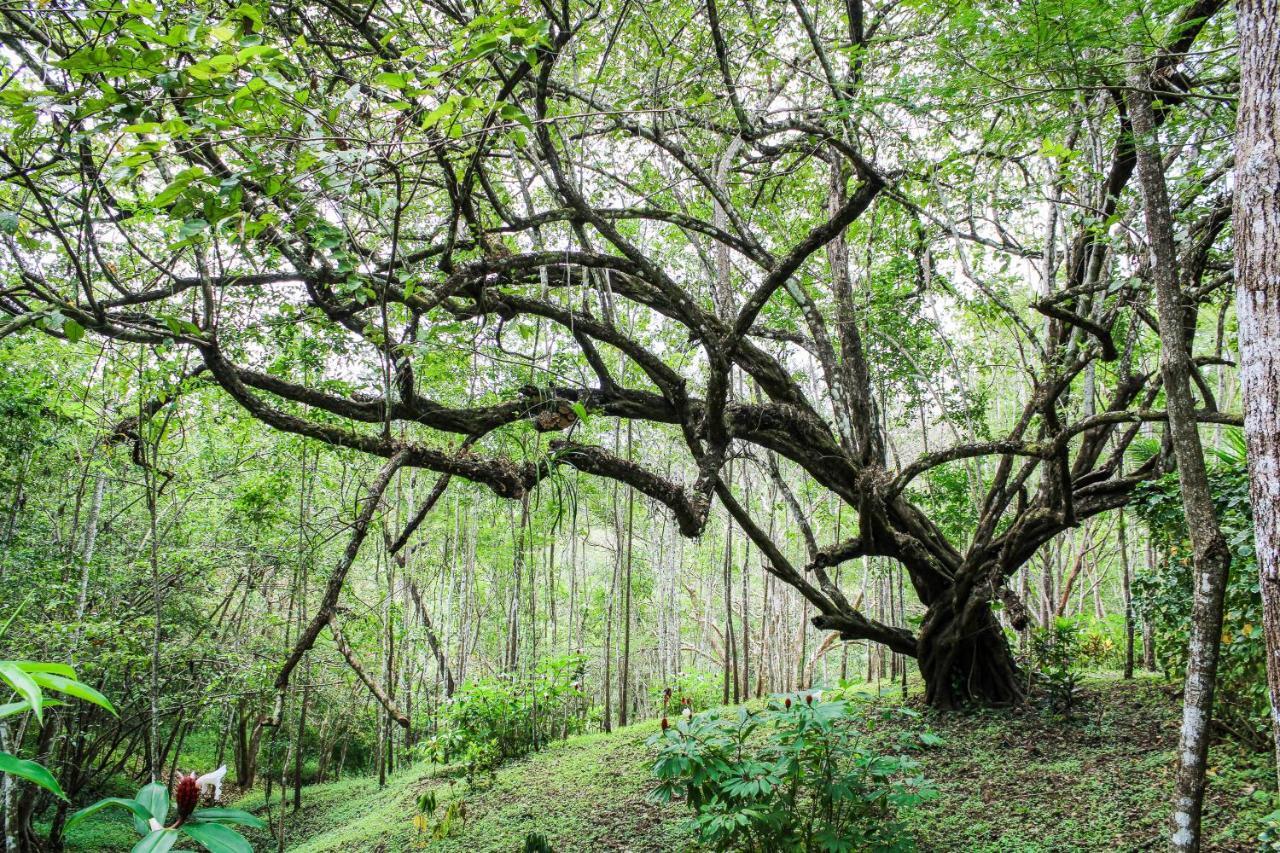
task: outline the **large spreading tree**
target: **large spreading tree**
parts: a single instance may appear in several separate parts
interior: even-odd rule
[[[166,354],[178,368],[146,417],[191,383],[213,383],[269,427],[477,483],[515,500],[571,469],[621,482],[667,507],[686,536],[698,536],[719,503],[764,556],[768,570],[812,602],[815,625],[916,658],[932,705],[1015,701],[1022,690],[997,610],[1016,628],[1028,619],[1013,579],[1043,544],[1088,518],[1124,506],[1138,485],[1171,469],[1169,448],[1126,465],[1130,444],[1165,420],[1160,372],[1143,356],[1156,338],[1151,279],[1129,185],[1136,166],[1122,46],[1139,43],[1156,125],[1184,154],[1169,167],[1179,281],[1189,330],[1226,289],[1229,153],[1223,140],[1220,1],[1158,6],[1129,22],[1066,2],[1010,11],[1005,4],[580,2],[127,2],[3,6],[0,40],[9,67],[0,96],[4,252],[0,336],[34,329],[75,341],[87,333]],[[892,394],[924,389],[918,408],[940,423],[971,425],[954,382],[911,363],[913,334],[945,355],[948,324],[931,318],[956,305],[979,317],[1007,364],[995,434],[956,428],[956,443],[902,460],[888,438]],[[793,560],[728,474],[732,459],[769,459],[780,481],[789,471],[837,497],[858,520],[852,538],[811,544],[807,561]],[[926,612],[916,631],[860,613],[833,569],[863,555],[897,561]],[[667,466],[628,458],[585,438],[596,418],[620,419],[679,448]],[[960,466],[979,511],[962,526],[942,521],[914,487],[937,471]],[[522,366],[543,352],[552,366],[511,387],[441,369],[460,351]],[[1189,353],[1200,422],[1229,422],[1200,371],[1221,358]],[[324,346],[301,352],[299,335]]]

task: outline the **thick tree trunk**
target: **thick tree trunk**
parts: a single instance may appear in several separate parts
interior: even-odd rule
[[[1280,199],[1275,191],[1280,182],[1280,11],[1272,0],[1241,0],[1238,5],[1237,28],[1239,34],[1241,78],[1236,145],[1236,176],[1234,205],[1237,299],[1241,361],[1241,378],[1257,553],[1262,600],[1275,750],[1280,774]]]
[[[1200,822],[1206,778],[1205,774],[1223,615],[1223,604],[1230,554],[1217,520],[1196,420],[1191,389],[1193,368],[1185,326],[1187,303],[1179,285],[1172,219],[1159,146],[1155,133],[1157,125],[1148,92],[1150,85],[1144,62],[1136,49],[1129,53],[1133,66],[1128,97],[1156,296],[1161,346],[1161,368],[1166,394],[1170,437],[1175,456],[1193,554],[1193,606],[1178,765],[1175,776],[1174,806],[1170,850],[1191,852],[1200,850]]]
[[[1016,704],[1023,696],[1015,663],[1004,634],[991,610],[986,606],[966,625],[951,612],[940,607],[930,610],[920,637],[917,661],[926,686],[926,703],[940,709],[954,709],[972,703],[995,706]]]

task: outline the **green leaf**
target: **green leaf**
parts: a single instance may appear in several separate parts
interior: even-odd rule
[[[926,731],[919,734],[919,738],[922,744],[926,746],[934,747],[943,745],[944,739],[933,732]]]
[[[99,706],[118,716],[113,706],[108,699],[95,689],[78,681],[52,673],[37,672],[31,674],[31,678],[48,689],[78,698]]]
[[[42,692],[32,677],[22,670],[12,661],[0,661],[0,678],[22,697],[28,701],[38,721],[43,722],[42,713]]]
[[[452,114],[456,107],[456,103],[451,100],[447,100],[436,108],[430,111],[423,119],[421,125],[423,130],[429,129],[438,123],[442,119]]]
[[[240,834],[226,826],[218,823],[188,823],[181,827],[182,831],[201,844],[212,853],[253,853],[250,845]]]
[[[266,828],[267,824],[255,815],[241,809],[219,808],[198,809],[191,815],[190,820],[198,822],[237,824],[249,826],[256,828]]]
[[[28,673],[51,673],[72,679],[76,678],[76,674],[73,668],[69,665],[53,662],[12,661],[18,668]]]
[[[135,797],[136,801],[143,805],[156,820],[163,824],[166,820],[169,808],[169,794],[166,786],[157,782],[152,782],[141,788]]]
[[[85,332],[84,327],[77,321],[71,318],[68,318],[64,321],[62,331],[70,342],[75,343],[83,339]]]
[[[3,704],[0,704],[0,719],[24,712],[30,709],[30,704],[26,699],[21,701]],[[45,697],[43,701],[43,707],[48,708],[65,706],[67,703]]]
[[[19,217],[15,212],[9,211],[4,211],[0,213],[0,230],[8,234],[13,235],[18,231],[19,225]]]
[[[402,73],[388,72],[382,72],[374,76],[374,82],[391,89],[400,90],[406,88],[409,82],[408,75]]]
[[[132,853],[165,853],[170,850],[179,839],[180,835],[176,829],[161,829],[153,831],[137,842],[132,849]]]
[[[132,799],[112,797],[100,800],[78,811],[68,819],[66,826],[69,827],[80,820],[93,814],[109,806],[117,806],[127,809],[136,817],[145,822],[151,820],[151,814],[145,806]]]
[[[264,26],[264,22],[261,11],[254,6],[248,3],[243,3],[233,10],[232,15],[237,16],[249,21],[259,29]]]
[[[152,200],[151,205],[155,207],[164,207],[176,200],[193,181],[203,176],[204,170],[198,167],[192,167],[181,172]]]
[[[179,233],[181,237],[185,239],[196,235],[203,232],[210,226],[206,220],[199,218],[184,221]]]
[[[31,707],[29,702],[25,699],[20,701],[3,704],[0,704],[0,720],[25,711]]]
[[[25,779],[49,791],[65,801],[66,797],[57,781],[48,770],[36,762],[17,758],[8,752],[0,751],[0,772]]]

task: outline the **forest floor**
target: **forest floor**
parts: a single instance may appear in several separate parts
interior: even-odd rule
[[[869,735],[886,752],[899,750],[901,733],[929,728],[942,737],[942,745],[917,753],[925,775],[936,784],[941,796],[902,816],[924,851],[1158,850],[1162,848],[1179,719],[1179,701],[1173,687],[1148,678],[1129,682],[1100,677],[1087,680],[1072,716],[1064,721],[1031,709],[913,718],[893,717]],[[425,765],[399,773],[380,791],[375,779],[361,778],[305,788],[301,812],[286,818],[286,849],[295,853],[330,851],[520,851],[529,832],[542,832],[556,851],[680,851],[697,849],[686,809],[679,803],[662,806],[648,799],[652,751],[644,742],[658,727],[652,720],[613,733],[579,736],[504,767],[488,782],[472,788],[440,767]],[[1261,816],[1269,811],[1270,755],[1247,753],[1226,744],[1214,747],[1205,824],[1209,851],[1255,851]],[[451,837],[428,844],[413,825],[416,798],[430,787],[436,789],[439,815],[459,798],[465,805],[465,819]],[[259,792],[236,803],[267,817]],[[277,843],[264,832],[253,838],[255,850],[275,850]],[[890,708],[897,703],[887,697],[875,700]],[[69,849],[95,850],[91,843]]]

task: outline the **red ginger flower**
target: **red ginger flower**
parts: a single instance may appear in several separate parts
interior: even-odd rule
[[[177,816],[179,822],[183,821],[193,813],[199,801],[200,791],[196,774],[192,772],[179,778],[175,793],[175,803],[177,807]]]

